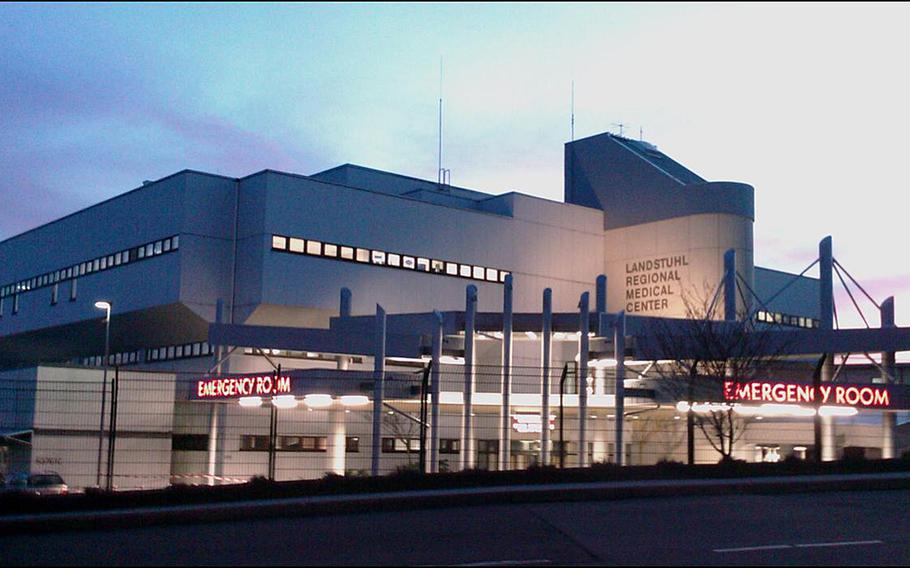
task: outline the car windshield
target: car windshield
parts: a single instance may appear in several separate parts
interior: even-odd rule
[[[64,484],[63,478],[56,474],[39,474],[30,476],[28,483],[32,486],[39,486],[60,485]]]

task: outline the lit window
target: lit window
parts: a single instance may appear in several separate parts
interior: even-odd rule
[[[108,269],[114,266],[114,255],[108,255],[107,260]]]
[[[416,261],[414,257],[408,256],[402,256],[402,267],[408,269],[412,270],[416,268]]]
[[[155,244],[151,243],[145,246],[145,253],[146,257],[151,257],[154,253],[154,245]]]
[[[456,276],[458,275],[458,266],[456,263],[448,262],[446,264],[446,274]]]
[[[417,257],[417,270],[427,272],[430,268],[430,262],[428,258],[423,258]]]
[[[342,246],[341,249],[341,258],[347,260],[354,260],[354,250],[352,247]]]
[[[505,282],[506,278],[510,273],[505,271],[500,271],[500,282]]]
[[[320,256],[322,252],[322,243],[318,241],[308,240],[307,243],[307,248],[306,250],[307,254]]]
[[[171,347],[167,347],[166,356],[167,359],[172,359],[175,357],[176,347],[174,346],[169,346]]]
[[[145,247],[143,246],[138,248],[138,252],[137,257],[142,260],[145,256]],[[273,248],[275,248],[275,244],[274,237],[273,238]]]
[[[431,272],[440,274],[444,272],[444,262],[440,260],[431,260]]]
[[[328,257],[332,257],[334,258],[338,256],[338,246],[333,244],[325,243],[324,246],[324,255]]]
[[[272,249],[279,250],[287,250],[287,238],[283,236],[273,235],[272,240]]]
[[[289,251],[297,253],[305,253],[305,243],[303,239],[295,238],[290,238],[289,245]]]
[[[77,279],[73,278],[71,281],[70,297],[69,301],[75,301],[77,297]]]
[[[126,251],[122,251],[122,264],[123,262],[125,264],[129,262],[130,252],[129,250],[124,250]]]
[[[120,265],[122,261],[121,258],[121,254],[122,253],[118,252],[114,255],[114,265]]]
[[[480,280],[484,279],[484,268],[480,266],[474,266],[473,269],[473,275],[472,275],[474,279],[480,279]]]
[[[171,238],[172,242],[172,250],[177,250],[179,247],[179,236],[175,236]]]
[[[389,253],[387,256],[387,261],[389,266],[397,267],[401,267],[401,255],[393,253]]]
[[[163,251],[165,252],[169,252],[170,250],[170,243],[171,245],[170,239],[164,239],[163,244]]]
[[[386,259],[386,253],[382,251],[372,251],[371,259],[373,264],[380,265],[385,265]]]
[[[184,349],[182,345],[179,345],[175,347],[175,353],[174,358],[179,358],[183,357],[183,353]]]
[[[358,248],[356,250],[356,262],[368,263],[370,260],[370,251],[366,249]]]
[[[199,343],[194,343],[192,347],[192,355],[195,356],[199,356],[201,353],[201,344]]]
[[[462,264],[459,268],[459,275],[463,277],[470,278],[471,276],[471,266]]]
[[[486,268],[486,279],[487,281],[496,282],[498,281],[498,271],[495,269],[490,268]]]
[[[107,259],[106,257],[102,257],[99,261],[100,262],[99,266],[101,270],[105,270],[107,267]]]
[[[154,243],[154,247],[153,250],[155,255],[161,254],[162,252],[162,242],[158,241]]]

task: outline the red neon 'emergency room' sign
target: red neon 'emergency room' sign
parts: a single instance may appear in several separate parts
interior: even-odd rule
[[[818,395],[813,384],[770,382],[748,382],[724,381],[723,392],[725,401],[798,404],[803,403],[814,403],[818,398],[823,405],[836,405],[875,408],[887,408],[891,406],[890,392],[885,387],[869,385],[830,384],[821,384],[818,388]]]
[[[291,378],[287,376],[277,377],[273,375],[259,375],[255,376],[246,376],[204,379],[197,381],[195,392],[198,399],[219,399],[258,396],[271,396],[291,393]]]

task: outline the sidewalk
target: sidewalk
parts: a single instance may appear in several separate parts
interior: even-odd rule
[[[600,500],[742,493],[795,493],[831,491],[910,489],[910,472],[876,474],[820,475],[698,480],[661,480],[505,486],[446,490],[426,490],[371,494],[321,496],[223,503],[42,514],[0,516],[0,534],[127,528],[147,526],[155,524],[207,523],[245,518],[328,515],[367,512],[467,506],[480,504]]]

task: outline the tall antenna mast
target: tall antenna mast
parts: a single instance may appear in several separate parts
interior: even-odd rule
[[[443,59],[440,55],[439,80],[438,116],[438,159],[437,182],[440,186],[443,184],[443,180],[444,172],[442,164],[442,144],[443,112],[443,100],[442,95],[443,73]]]
[[[640,131],[640,141],[643,141],[643,128],[641,125],[639,129]]]
[[[575,83],[572,79],[571,86],[571,114],[570,127],[571,141],[574,141],[575,109],[574,103],[575,87]]]

